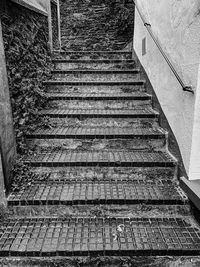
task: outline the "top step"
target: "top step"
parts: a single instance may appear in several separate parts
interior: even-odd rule
[[[115,50],[109,51],[68,51],[63,51],[55,50],[53,51],[54,57],[54,59],[58,59],[62,58],[67,59],[76,59],[74,60],[81,59],[119,59],[123,60],[132,59],[132,52],[130,51]]]

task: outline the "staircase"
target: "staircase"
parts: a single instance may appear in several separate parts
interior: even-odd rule
[[[24,157],[24,163],[28,165],[35,174],[36,180],[16,192],[12,192],[7,200],[13,216],[3,223],[1,227],[1,248],[0,252],[2,256],[58,256],[139,255],[195,255],[200,253],[200,228],[191,215],[187,198],[179,187],[177,181],[177,162],[167,149],[167,132],[158,125],[159,114],[153,109],[151,96],[145,92],[145,81],[140,80],[140,70],[136,68],[125,68],[126,65],[135,65],[131,52],[114,51],[110,52],[95,52],[100,57],[94,60],[90,58],[94,52],[70,52],[58,53],[53,61],[55,68],[52,72],[52,80],[46,81],[48,101],[48,107],[40,112],[40,116],[48,118],[49,127],[45,129],[38,129],[27,136],[27,144],[34,153]],[[116,64],[124,67],[117,70]],[[79,59],[71,60],[75,56],[79,55]],[[6,232],[7,239],[3,238]]]
[[[161,128],[159,124],[159,113],[153,109],[151,96],[146,91],[146,85],[141,74],[140,68],[132,57],[132,52],[119,50],[95,51],[54,51],[52,79],[44,82],[48,99],[48,106],[38,114],[46,121],[46,127],[40,127],[26,136],[28,146],[31,152],[23,157],[24,164],[28,166],[30,172],[34,176],[34,180],[11,192],[8,198],[8,203],[10,215],[0,223],[0,256],[43,257],[68,256],[179,256],[191,256],[200,255],[200,228],[190,212],[190,207],[187,197],[179,187],[177,173],[178,163],[176,159],[168,150],[168,135],[166,130]]]

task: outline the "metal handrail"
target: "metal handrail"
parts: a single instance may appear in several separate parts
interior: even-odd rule
[[[144,25],[152,38],[157,47],[172,71],[180,84],[182,86],[183,90],[183,91],[187,91],[193,93],[194,93],[192,86],[188,85],[185,84],[180,76],[176,70],[165,52],[162,47],[160,43],[154,34],[151,28],[151,24],[147,23],[138,6],[135,0],[133,0],[139,14],[144,24]]]

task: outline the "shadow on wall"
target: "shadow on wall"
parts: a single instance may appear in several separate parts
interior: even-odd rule
[[[141,67],[141,79],[145,80],[146,82],[146,89],[148,94],[152,95],[153,108],[157,111],[159,112],[159,122],[160,126],[166,130],[168,134],[168,148],[171,153],[178,159],[178,177],[183,177],[181,176],[187,177],[187,173],[186,172],[181,154],[178,143],[174,134],[165,115],[157,97],[153,87],[145,70],[141,64],[135,52],[133,52],[133,57],[136,61],[136,65]]]

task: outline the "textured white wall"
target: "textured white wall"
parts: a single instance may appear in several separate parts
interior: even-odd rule
[[[12,0],[12,1],[22,5],[26,7],[34,10],[39,11],[42,13],[47,15],[48,8],[47,3],[48,5],[48,0]]]
[[[192,146],[200,151],[200,142],[195,144],[195,140],[192,141],[196,128],[200,128],[199,121],[195,120],[194,116],[196,107],[200,106],[200,101],[198,96],[199,90],[197,90],[200,53],[200,4],[199,0],[139,0],[136,2],[148,21],[152,26],[152,30],[158,38],[164,50],[166,51],[175,67],[182,77],[186,84],[191,84],[194,88],[195,94],[184,92],[157,48],[152,40],[143,24],[136,10],[135,25],[134,48],[140,60],[148,75],[165,114],[176,137],[180,148],[184,163],[190,179],[195,179],[200,178],[200,160],[195,162],[191,155]],[[147,54],[142,57],[142,40],[145,36],[147,40]],[[199,172],[191,172],[191,166],[199,164]]]

